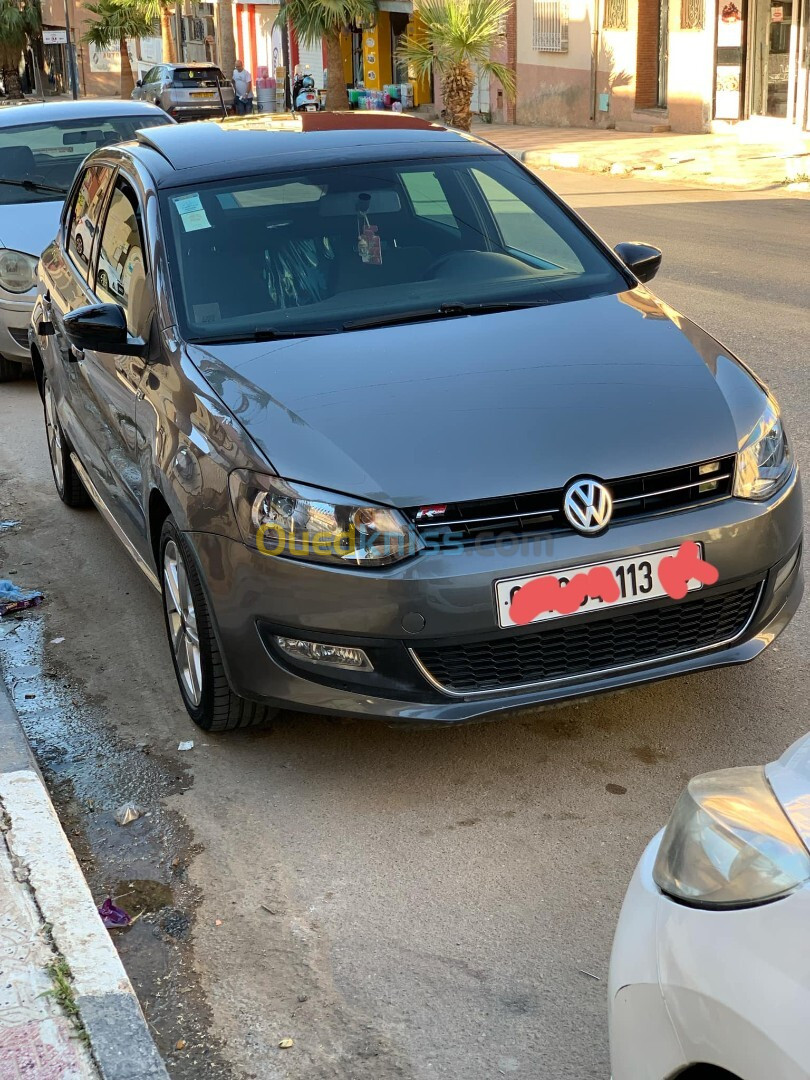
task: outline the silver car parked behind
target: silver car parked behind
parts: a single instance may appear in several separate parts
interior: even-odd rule
[[[133,99],[149,102],[161,108],[177,121],[205,119],[227,115],[232,111],[234,103],[234,90],[231,82],[215,64],[198,62],[191,63],[159,64],[148,71],[137,83],[131,94]]]
[[[168,636],[183,701],[196,724],[219,731],[260,720],[278,706],[417,722],[452,723],[753,659],[785,628],[802,597],[802,502],[798,471],[777,404],[767,388],[726,349],[644,288],[661,263],[660,250],[638,243],[611,250],[546,186],[514,159],[485,141],[410,117],[308,113],[296,119],[182,125],[141,132],[136,143],[91,154],[67,201],[59,234],[42,256],[31,352],[44,398],[49,450],[58,493],[71,506],[91,497],[163,598]],[[90,188],[106,192],[88,263],[76,255],[80,212]]]

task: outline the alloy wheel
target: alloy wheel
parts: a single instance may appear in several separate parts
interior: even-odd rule
[[[182,554],[174,540],[170,539],[165,545],[163,561],[164,602],[166,606],[170,640],[182,686],[190,704],[194,707],[199,706],[202,696],[202,674],[200,644],[194,603]]]
[[[47,382],[45,396],[45,410],[46,428],[50,458],[57,487],[60,493],[64,490],[64,461],[61,431],[56,412],[56,407],[52,389]]]

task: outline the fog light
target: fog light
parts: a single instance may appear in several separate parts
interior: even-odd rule
[[[295,660],[358,671],[373,671],[373,666],[365,652],[361,649],[280,636],[275,636],[274,640],[281,650]]]
[[[774,593],[778,592],[780,589],[793,573],[801,556],[801,548],[799,548],[792,558],[784,565],[778,573],[774,585]]]

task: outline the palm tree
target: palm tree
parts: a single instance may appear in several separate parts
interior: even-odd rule
[[[446,119],[453,126],[469,132],[471,121],[471,104],[477,70],[481,74],[492,75],[501,82],[508,97],[515,98],[515,74],[510,68],[490,59],[492,48],[503,43],[505,21],[514,0],[420,0],[418,11],[422,25],[407,36],[397,55],[407,64],[412,75],[417,78],[427,76],[434,67],[441,80]]]
[[[114,44],[118,44],[120,55],[120,93],[122,98],[129,97],[134,86],[134,78],[126,39],[152,35],[154,27],[154,20],[145,14],[143,0],[97,0],[97,3],[86,3],[85,8],[97,18],[90,25],[84,36],[85,41],[101,49],[106,49]]]
[[[0,70],[5,93],[10,98],[22,98],[23,94],[19,73],[20,60],[28,38],[37,32],[41,25],[41,13],[37,0],[0,0]]]
[[[377,7],[376,0],[282,0],[277,22],[284,26],[293,27],[299,40],[307,46],[315,45],[323,39],[326,43],[327,69],[326,108],[331,110],[348,109],[348,99],[343,71],[343,62],[340,39],[340,32],[354,23],[369,23],[373,21]]]

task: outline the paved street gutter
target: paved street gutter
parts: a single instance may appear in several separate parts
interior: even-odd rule
[[[102,1080],[168,1080],[166,1070],[155,1046],[131,984],[108,933],[99,916],[91,894],[69,842],[61,826],[31,752],[14,707],[0,681],[0,810],[2,814],[2,832],[15,873],[6,877],[7,888],[17,890],[3,905],[6,918],[13,911],[34,924],[34,933],[43,945],[39,956],[46,956],[48,940],[53,948],[53,970],[61,973],[68,993],[77,1011],[74,1024],[82,1033]],[[80,1052],[62,1041],[63,1052],[77,1059],[69,1075],[53,1041],[48,1049],[58,1056],[48,1062],[48,1068],[61,1067],[60,1075],[93,1076]],[[50,1021],[45,1040],[53,1038],[53,1026]],[[33,949],[31,958],[41,963]],[[30,1015],[26,1024],[30,1036]]]

